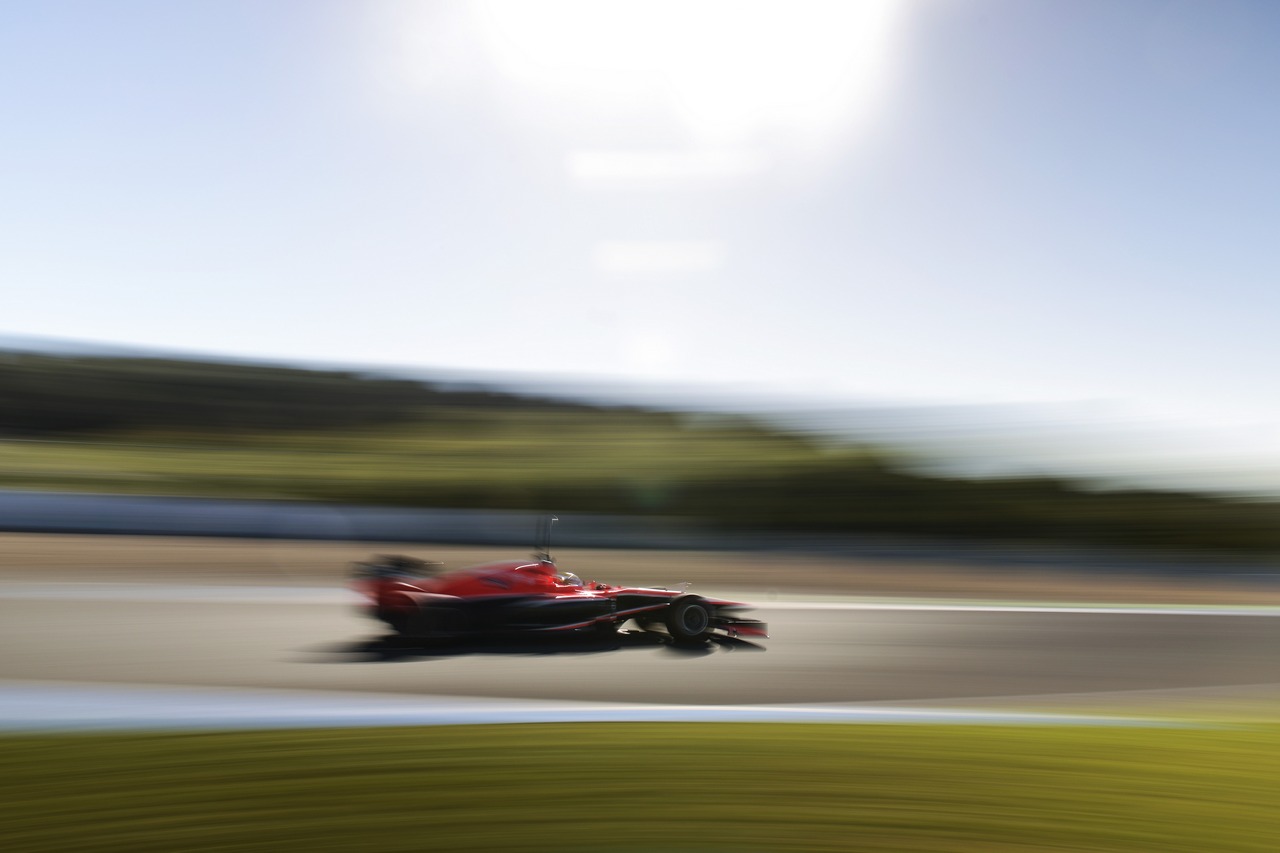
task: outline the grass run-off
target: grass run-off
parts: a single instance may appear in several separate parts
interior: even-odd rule
[[[1272,853],[1280,848],[1280,725],[1227,728],[1154,728],[729,724],[564,724],[206,733],[7,735],[0,746],[0,847],[15,851],[449,850],[606,851],[1005,851],[1048,850]]]

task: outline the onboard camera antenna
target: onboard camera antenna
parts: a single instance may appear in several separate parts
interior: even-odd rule
[[[553,564],[555,562],[550,553],[551,534],[553,525],[559,518],[551,514],[540,518],[538,522],[534,557],[542,562]]]

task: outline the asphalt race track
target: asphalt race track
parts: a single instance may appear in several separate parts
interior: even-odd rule
[[[408,648],[387,639],[377,624],[360,616],[340,592],[193,588],[168,588],[143,595],[127,585],[88,592],[50,586],[42,594],[16,593],[0,587],[0,680],[219,686],[464,696],[694,704],[900,702],[1266,684],[1280,682],[1280,618],[1272,615],[856,609],[764,604],[757,613],[770,623],[772,638],[758,645],[727,640],[693,651],[674,649],[652,635],[624,634],[610,644],[592,640],[470,643],[431,649]]]

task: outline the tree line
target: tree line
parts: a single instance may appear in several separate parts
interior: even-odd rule
[[[235,363],[152,358],[89,357],[18,353],[0,354],[0,435],[35,437],[53,435],[114,433],[151,430],[203,431],[318,430],[384,425],[420,420],[439,408],[563,407],[574,408],[572,404],[481,389],[450,388],[417,381],[350,372]]]
[[[517,434],[529,430],[522,413],[551,410],[568,414],[605,451],[577,464],[591,466],[590,478],[551,465],[537,479],[515,476],[442,478],[368,475],[316,479],[294,485],[290,497],[375,504],[554,510],[680,516],[731,529],[769,529],[821,534],[865,534],[1008,540],[1280,555],[1280,503],[1209,495],[1135,489],[1101,490],[1050,478],[968,479],[927,475],[912,470],[885,453],[819,454],[785,463],[742,454],[713,474],[658,466],[646,481],[611,474],[608,454],[627,451],[609,444],[606,414],[620,410],[473,387],[453,387],[386,376],[228,362],[0,353],[0,437],[108,440],[139,433],[189,436],[197,443],[243,433],[309,433],[420,424],[424,443],[433,441],[430,424],[446,412],[462,412],[466,433],[479,434],[484,423],[510,418]],[[680,418],[669,413],[633,411],[658,434],[689,437]],[[209,471],[182,481],[198,493],[203,475],[219,495],[237,491],[214,458]],[[754,425],[751,446],[776,447],[808,440]],[[469,444],[467,453],[512,453],[509,436],[490,445]],[[252,497],[263,485],[242,474],[243,495]],[[362,452],[358,434],[343,452]]]

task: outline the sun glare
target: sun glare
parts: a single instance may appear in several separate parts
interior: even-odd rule
[[[867,113],[882,89],[903,0],[797,0],[785,3],[742,0],[541,0],[489,0],[475,7],[488,46],[502,74],[515,82],[550,96],[586,106],[603,103],[610,108],[665,109],[685,126],[696,144],[721,146],[748,143],[763,135],[823,136]]]

